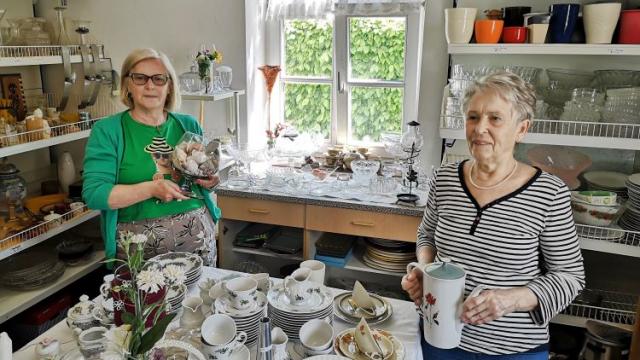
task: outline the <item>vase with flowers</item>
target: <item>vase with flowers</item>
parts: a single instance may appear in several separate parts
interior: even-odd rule
[[[122,232],[117,244],[122,248],[125,254],[125,259],[112,259],[108,261],[120,264],[115,273],[111,288],[111,292],[114,299],[114,315],[117,327],[112,331],[113,343],[119,346],[124,358],[129,359],[144,360],[151,359],[151,351],[156,343],[163,337],[167,327],[176,315],[167,313],[166,295],[168,286],[184,280],[184,269],[161,269],[156,263],[144,260],[144,247],[147,240],[146,235],[127,232]]]
[[[276,81],[278,75],[281,70],[279,65],[264,65],[258,68],[262,73],[265,79],[266,88],[267,92],[267,124],[268,128],[271,128],[271,97],[272,91]]]
[[[276,140],[287,127],[287,125],[283,123],[278,123],[274,128],[273,130],[268,129],[267,131],[266,129],[267,141],[268,149],[270,150],[274,148],[276,143]]]
[[[198,74],[203,84],[205,94],[211,93],[213,86],[212,76],[214,63],[221,63],[222,59],[222,53],[215,48],[213,45],[211,49],[207,49],[203,47],[200,51],[198,51],[195,58],[198,68]]]

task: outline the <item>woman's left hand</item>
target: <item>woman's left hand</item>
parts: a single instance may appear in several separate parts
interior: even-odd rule
[[[505,315],[515,310],[517,301],[516,296],[510,289],[494,289],[492,290],[483,290],[478,296],[472,297],[468,297],[463,304],[463,308],[461,318],[463,322],[475,325],[483,324],[492,321]]]
[[[205,188],[210,190],[214,188],[215,186],[219,184],[220,180],[218,176],[216,175],[212,175],[207,179],[200,179],[196,180],[196,183],[201,186]]]

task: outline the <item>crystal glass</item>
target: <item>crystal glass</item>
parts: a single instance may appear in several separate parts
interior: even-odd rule
[[[50,45],[51,41],[48,33],[43,30],[44,25],[46,24],[46,20],[43,18],[39,18],[35,17],[33,18],[25,18],[20,21],[20,29],[22,40],[25,45]]]
[[[179,80],[180,88],[183,92],[188,93],[199,93],[202,89],[202,83],[198,74],[196,65],[191,65],[190,71],[183,73],[179,75]]]
[[[57,16],[56,37],[55,44],[60,45],[69,45],[72,43],[66,29],[65,21],[63,13],[66,9],[66,6],[58,6],[54,8],[56,10]]]
[[[372,178],[375,177],[380,167],[380,162],[371,160],[355,160],[351,162],[351,169],[353,172],[353,178],[356,183],[363,185],[369,184]]]
[[[9,29],[8,37],[6,40],[6,45],[13,46],[23,45],[23,41],[21,35],[20,29],[20,25],[21,19],[6,19],[10,26]]]
[[[223,89],[229,89],[231,88],[232,78],[232,68],[228,66],[221,66],[216,69],[217,73],[220,78],[221,84]]]

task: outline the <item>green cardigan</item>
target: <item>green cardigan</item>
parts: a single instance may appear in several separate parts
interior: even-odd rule
[[[108,204],[108,199],[112,189],[118,182],[118,170],[122,161],[124,150],[124,142],[122,122],[123,111],[98,121],[93,127],[86,146],[83,169],[83,185],[82,196],[89,209],[101,210],[101,230],[105,245],[106,259],[115,258],[116,250],[116,236],[118,213],[118,209],[111,209]],[[202,134],[202,129],[192,116],[184,114],[170,113],[179,123],[185,132],[190,132]],[[214,203],[206,190],[198,186],[196,191],[203,195],[205,203],[213,219],[217,222],[221,215],[221,211]]]

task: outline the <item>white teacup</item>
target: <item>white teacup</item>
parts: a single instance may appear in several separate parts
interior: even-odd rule
[[[300,263],[300,268],[307,268],[311,270],[311,275],[309,279],[314,282],[324,285],[325,277],[325,270],[326,266],[323,262],[316,260],[307,260]]]
[[[239,310],[244,310],[252,307],[257,300],[257,289],[258,283],[256,280],[249,277],[239,277],[223,282],[222,285],[229,297],[232,306]]]
[[[452,8],[448,9],[445,9],[445,35],[446,39],[449,44],[465,44],[469,43],[472,37],[474,29],[474,26],[477,10],[476,8]]]
[[[324,320],[314,319],[305,323],[300,329],[299,334],[300,342],[307,348],[313,351],[322,351],[328,348],[330,348],[334,337],[334,331],[332,326]]]
[[[258,291],[260,291],[266,294],[269,290],[272,285],[272,281],[271,281],[269,273],[259,273],[255,274],[250,274],[249,276],[255,280],[257,281],[257,287]]]
[[[234,320],[230,316],[223,314],[216,314],[206,318],[202,325],[201,332],[204,354],[210,360],[224,360],[229,359],[233,351],[242,346],[247,339],[247,335],[244,331],[236,332],[236,325]]]
[[[310,280],[311,274],[311,270],[307,268],[299,268],[293,272],[290,276],[285,277],[283,283],[285,293],[291,304],[304,304],[312,295],[314,286],[318,286]]]

